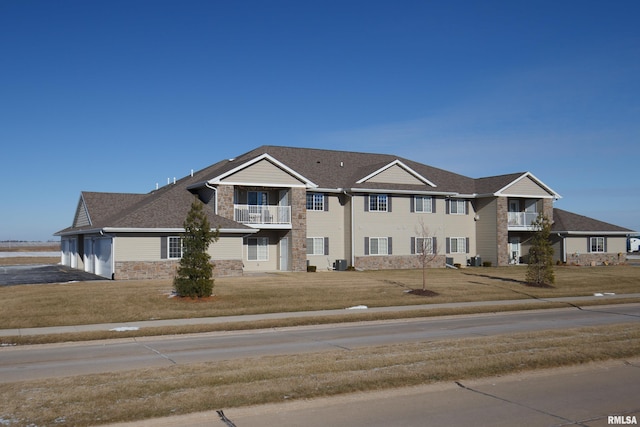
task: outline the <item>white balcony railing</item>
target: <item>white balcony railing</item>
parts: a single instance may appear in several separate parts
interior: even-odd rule
[[[508,227],[525,228],[530,228],[538,216],[538,212],[508,212]]]
[[[284,225],[291,224],[291,206],[255,205],[236,205],[234,207],[234,220],[243,224],[280,224]]]

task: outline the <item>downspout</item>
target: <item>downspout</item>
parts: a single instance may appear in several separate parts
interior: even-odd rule
[[[215,196],[215,200],[214,212],[217,216],[218,212],[218,193],[217,188],[212,186],[207,182],[205,182],[205,187],[210,189],[214,191]]]

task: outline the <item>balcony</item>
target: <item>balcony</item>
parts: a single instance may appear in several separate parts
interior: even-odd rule
[[[508,212],[508,230],[526,230],[528,231],[533,230],[532,225],[534,221],[535,221],[539,214],[536,212]]]
[[[234,220],[240,223],[257,228],[291,228],[291,206],[261,205],[244,205],[234,204]]]

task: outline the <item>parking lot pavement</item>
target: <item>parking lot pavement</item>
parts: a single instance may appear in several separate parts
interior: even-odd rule
[[[8,286],[26,284],[38,284],[63,283],[77,281],[102,280],[108,280],[103,277],[61,265],[50,265],[28,265],[6,266],[0,266],[0,286]]]

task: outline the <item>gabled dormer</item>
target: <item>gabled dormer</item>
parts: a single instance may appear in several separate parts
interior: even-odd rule
[[[412,185],[426,185],[435,189],[435,184],[399,160],[397,159],[381,167],[364,177],[355,182],[356,184],[373,183],[399,184]]]

